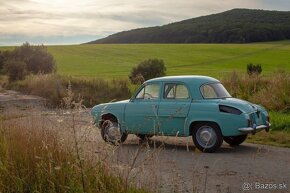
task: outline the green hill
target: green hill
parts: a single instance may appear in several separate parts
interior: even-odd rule
[[[114,34],[102,39],[90,42],[90,44],[128,43],[242,43],[257,42],[281,40],[290,39],[290,11],[270,11],[262,10],[240,9],[235,9],[224,12],[190,19],[166,25],[146,28],[135,29]]]

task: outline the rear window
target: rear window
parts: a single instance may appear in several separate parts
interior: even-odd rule
[[[202,86],[200,90],[202,95],[205,99],[211,99],[222,98],[226,98],[231,97],[231,96],[221,83],[215,83],[211,84],[207,84]]]

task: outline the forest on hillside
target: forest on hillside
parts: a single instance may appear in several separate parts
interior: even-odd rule
[[[94,44],[97,43],[174,43],[246,43],[255,42],[272,41],[290,39],[290,11],[270,11],[262,10],[240,9],[234,9],[224,12],[190,19],[166,25],[146,28],[135,29],[121,32],[111,35],[105,38],[90,42],[88,42]]]

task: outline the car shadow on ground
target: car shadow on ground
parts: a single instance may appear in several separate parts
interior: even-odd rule
[[[146,141],[138,140],[139,139],[134,140],[130,140],[126,143],[122,144],[123,149],[124,148],[128,148],[132,150],[132,148],[139,148],[141,147],[153,149],[158,148],[162,148],[163,150],[170,151],[191,152],[201,153],[192,143],[192,142],[187,144],[186,142],[178,143],[176,143],[173,139],[168,142],[169,141],[156,138],[154,138]],[[248,154],[255,153],[259,150],[259,147],[255,145],[251,144],[242,144],[238,146],[231,147],[231,146],[225,143],[223,143],[223,145],[214,153],[220,153],[224,154],[233,153],[243,154],[244,153]]]

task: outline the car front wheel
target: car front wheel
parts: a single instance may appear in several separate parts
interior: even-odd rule
[[[104,141],[116,145],[123,142],[127,139],[128,134],[123,132],[121,132],[120,127],[118,123],[110,120],[105,120],[102,125],[101,128],[101,135]]]
[[[204,123],[199,123],[193,128],[192,137],[193,141],[195,145],[200,151],[210,153],[214,152],[222,145],[223,139],[221,132],[219,128],[216,124],[212,123],[202,122]]]
[[[225,136],[224,139],[225,142],[232,146],[237,146],[244,142],[246,140],[247,136],[248,135],[241,135],[237,136]]]

